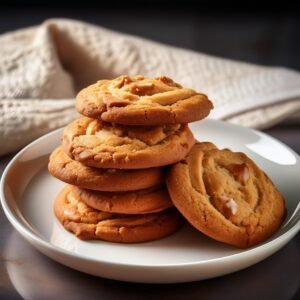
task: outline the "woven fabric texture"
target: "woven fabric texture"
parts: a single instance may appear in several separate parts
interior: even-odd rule
[[[184,85],[206,93],[213,102],[215,107],[209,117],[215,119],[221,119],[248,127],[265,128],[281,121],[291,119],[300,120],[300,74],[296,71],[275,67],[267,67],[232,61],[178,48],[168,46],[151,41],[115,32],[89,24],[73,20],[51,19],[38,26],[5,34],[0,37],[0,155],[15,151],[36,138],[54,129],[65,125],[78,116],[74,107],[74,97],[81,88],[100,79],[117,77],[122,74],[152,76],[165,75]]]

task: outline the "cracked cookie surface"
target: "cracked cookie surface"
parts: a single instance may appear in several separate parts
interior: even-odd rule
[[[233,152],[228,149],[219,150],[213,143],[196,143],[186,159],[172,166],[167,177],[167,185],[173,203],[191,224],[200,231],[216,240],[242,248],[249,247],[264,241],[278,230],[284,220],[286,211],[283,197],[272,182],[262,170],[258,168],[254,162],[244,154],[239,152]]]
[[[78,186],[82,188],[101,191],[119,192],[122,191],[133,191],[148,188],[162,184],[164,180],[163,168],[154,168],[130,170],[108,169],[102,169],[86,166],[79,162],[71,159],[68,155],[64,153],[62,147],[59,147],[54,150],[50,156],[48,167],[50,173],[57,178],[67,183]]]
[[[103,212],[89,207],[74,194],[73,194],[70,186],[66,186],[58,195],[54,204],[54,211],[56,216],[62,225],[69,231],[73,233],[79,238],[84,240],[97,239],[113,242],[128,243],[133,243],[150,241],[162,238],[175,232],[181,227],[183,219],[176,209],[172,208],[166,210],[162,212],[142,215],[126,215]]]
[[[83,189],[74,186],[71,191],[76,195],[85,203],[89,206],[95,209],[107,212],[125,214],[144,214],[157,212],[162,211],[173,206],[168,193],[166,187],[160,187],[143,190],[128,192],[115,193],[107,192],[100,192]]]
[[[166,76],[162,76],[154,78],[147,78],[140,75],[133,77],[124,75],[112,80],[100,80],[96,83],[91,85],[79,92],[77,96],[76,105],[78,112],[88,117],[100,119],[107,122],[111,122],[126,125],[157,125],[183,123],[187,123],[199,120],[205,118],[213,107],[211,102],[206,95],[197,92],[192,89],[183,87]]]
[[[185,157],[195,142],[193,135],[186,124],[171,124],[162,126],[150,127],[143,127],[125,126],[107,123],[94,119],[84,117],[76,120],[71,123],[65,128],[63,136],[62,143],[64,150],[71,158],[81,162],[86,165],[101,168],[134,169],[157,167],[171,164]]]

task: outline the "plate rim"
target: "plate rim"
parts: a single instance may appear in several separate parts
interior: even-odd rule
[[[100,258],[88,257],[59,247],[37,235],[16,216],[14,212],[10,207],[4,193],[6,179],[11,169],[20,156],[27,150],[37,143],[49,137],[47,136],[55,135],[62,131],[64,127],[61,127],[50,132],[36,139],[20,150],[10,161],[6,167],[2,175],[0,185],[0,201],[4,212],[6,216],[15,229],[28,241],[34,246],[36,246],[32,243],[36,243],[41,247],[60,255],[66,256],[77,260],[86,261],[91,263],[106,264],[117,266],[125,266],[127,267],[155,269],[160,268],[186,268],[218,263],[219,262],[234,262],[244,258],[274,247],[274,245],[279,245],[279,249],[283,246],[296,235],[300,228],[300,220],[299,220],[284,232],[273,238],[269,241],[249,249],[246,249],[241,252],[221,257],[215,258],[192,262],[187,262],[156,264],[149,264],[118,262],[104,260]],[[241,129],[265,136],[272,139],[276,142],[279,143],[296,156],[297,162],[300,161],[299,155],[287,145],[266,133],[250,128],[248,128],[222,121],[218,120],[206,119],[205,122],[219,123],[227,126]],[[288,220],[289,222],[293,220],[293,219]],[[43,252],[39,247],[38,249]]]

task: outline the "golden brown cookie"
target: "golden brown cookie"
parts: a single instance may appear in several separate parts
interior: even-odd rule
[[[159,239],[169,235],[177,231],[180,227],[182,223],[182,217],[174,207],[161,212],[149,214],[137,215],[125,215],[103,212],[89,207],[74,194],[72,192],[70,186],[66,186],[58,195],[54,205],[54,211],[57,218],[67,230],[73,233],[79,238],[84,240],[95,239],[99,239],[112,242],[131,243],[144,242]]]
[[[139,214],[152,213],[162,211],[173,206],[168,193],[166,187],[159,187],[150,189],[128,192],[115,193],[94,191],[79,188],[74,186],[71,191],[85,203],[89,206],[95,209],[107,212],[125,214]]]
[[[130,170],[108,169],[102,169],[86,166],[79,162],[71,159],[69,156],[64,153],[62,147],[59,147],[54,150],[50,156],[48,167],[50,173],[57,178],[67,183],[83,188],[101,191],[108,191],[112,192],[129,191],[144,189],[160,185],[164,182],[163,168],[154,168]]]
[[[252,246],[265,240],[277,231],[285,218],[285,208],[284,199],[265,173],[257,167],[255,163],[243,153],[231,151],[227,149],[220,150],[210,143],[196,143],[186,159],[172,166],[167,177],[167,185],[173,203],[191,224],[200,231],[216,240],[243,248]]]
[[[63,136],[63,143],[64,150],[71,158],[81,162],[86,165],[101,168],[134,169],[156,167],[171,164],[185,157],[190,150],[194,143],[194,137],[186,124],[172,124],[163,126],[151,127],[140,127],[116,125],[102,122],[101,120],[93,119],[84,117],[76,120],[71,123],[65,128]]]
[[[197,92],[192,89],[185,88],[165,76],[161,76],[156,78],[148,78],[141,76],[130,77],[126,74],[113,80],[101,80],[94,84],[80,91],[77,97],[76,107],[79,112],[87,117],[98,118],[104,121],[126,125],[160,125],[193,122],[205,118],[213,107],[206,95]]]

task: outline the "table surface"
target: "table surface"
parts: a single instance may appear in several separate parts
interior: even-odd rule
[[[127,283],[95,277],[70,269],[55,262],[38,252],[14,230],[6,218],[1,208],[0,210],[0,299],[73,299],[133,299],[153,299],[159,297],[159,299],[241,299],[245,300],[250,299],[300,299],[300,238],[299,234],[283,248],[272,256],[257,264],[241,271],[214,279],[181,284],[155,285]],[[284,142],[300,154],[300,125],[280,125],[264,131]],[[5,167],[13,155],[0,157],[0,175]]]

